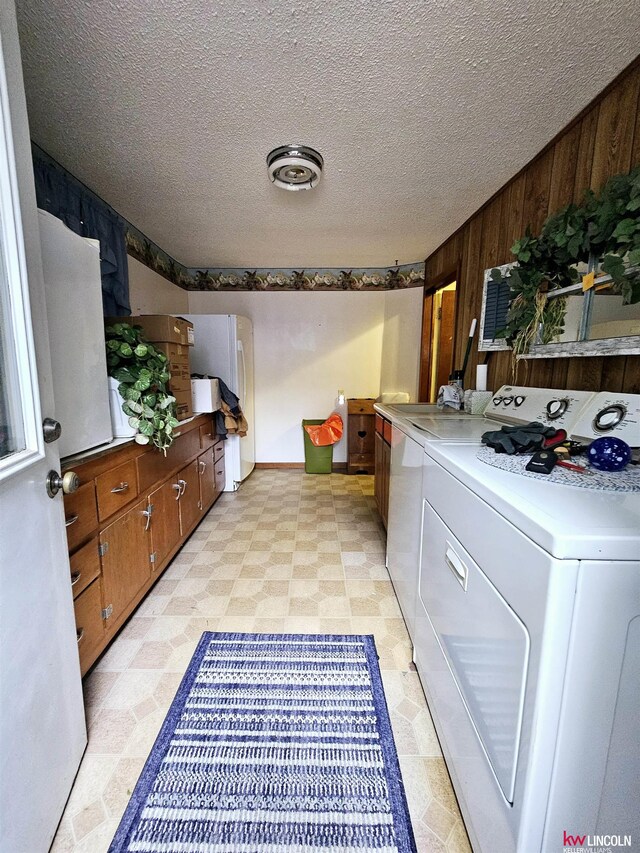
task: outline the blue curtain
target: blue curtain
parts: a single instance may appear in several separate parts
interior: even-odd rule
[[[129,298],[128,267],[125,237],[125,222],[109,206],[37,147],[32,145],[37,205],[60,219],[74,232],[82,236],[100,240],[100,246],[103,308],[104,316],[124,316],[131,313]]]

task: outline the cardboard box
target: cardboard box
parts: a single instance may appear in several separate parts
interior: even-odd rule
[[[193,412],[191,402],[191,395],[190,391],[172,391],[173,396],[175,396],[176,400],[177,420],[183,420],[192,416]]]
[[[173,379],[178,379],[186,381],[190,381],[189,351],[187,347],[180,344],[160,342],[154,342],[153,346],[167,357],[168,361],[167,367]]]
[[[175,397],[177,393],[185,394],[191,390],[191,380],[182,378],[173,374],[171,375],[170,386],[171,392]]]
[[[221,401],[220,397],[219,384],[217,379],[196,379],[190,381],[192,398],[192,407],[194,412],[199,413],[203,413],[214,412],[221,408]]]
[[[116,323],[124,323],[134,326],[140,326],[147,340],[155,344],[158,342],[173,343],[186,347],[192,345],[194,341],[193,330],[193,324],[186,320],[168,315],[138,315],[140,316],[117,317],[105,318],[105,325],[112,325]]]

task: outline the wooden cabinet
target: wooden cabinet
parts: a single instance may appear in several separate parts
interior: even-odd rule
[[[200,488],[198,470],[198,459],[194,461],[180,471],[177,476],[176,484],[180,486],[178,505],[180,517],[180,526],[181,536],[185,537],[193,528],[201,516],[200,511]]]
[[[198,468],[200,488],[200,500],[202,512],[205,512],[214,501],[216,497],[215,461],[214,452],[214,448],[211,447],[198,457]]]
[[[215,478],[216,492],[216,498],[224,491],[226,483],[225,461],[224,454],[224,443],[221,441],[214,449]]]
[[[99,552],[99,538],[96,536],[70,556],[71,585],[74,599],[94,580],[100,575],[101,568]]]
[[[100,585],[102,581],[97,577],[74,601],[74,606],[76,625],[76,632],[81,671],[83,676],[94,662],[104,644],[105,630],[102,614],[102,597]]]
[[[117,633],[224,488],[224,444],[216,434],[211,415],[200,415],[182,425],[174,443],[165,455],[154,449],[130,442],[111,449],[100,449],[78,460],[67,459],[62,471],[75,470],[82,484],[77,492],[64,498],[71,572],[70,582],[74,598],[80,660],[83,676]]]
[[[125,506],[138,495],[138,484],[135,460],[130,460],[102,474],[96,478],[96,488],[99,520],[103,521],[111,516],[119,509]]]
[[[98,525],[95,484],[93,480],[84,483],[81,478],[82,485],[75,493],[64,496],[65,521],[69,551],[73,551],[78,547],[94,532]]]
[[[117,620],[149,579],[151,574],[151,542],[147,500],[143,499],[137,503],[123,515],[100,532],[100,551],[103,577],[105,609],[108,619]]]
[[[149,495],[148,502],[151,508],[151,522],[150,524],[152,557],[152,567],[154,571],[164,564],[179,543],[181,537],[178,504],[181,488],[172,477],[170,480],[164,483]]]
[[[391,422],[376,414],[375,429],[375,475],[374,492],[377,508],[385,528],[387,527],[389,496],[390,462],[391,454],[390,444],[391,434]]]
[[[350,398],[348,402],[347,447],[347,470],[349,474],[374,474],[375,460],[375,425],[374,421],[375,413],[372,399]]]

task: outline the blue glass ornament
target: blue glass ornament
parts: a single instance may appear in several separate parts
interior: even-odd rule
[[[610,436],[596,439],[590,444],[588,451],[588,460],[593,467],[603,471],[619,471],[625,468],[631,459],[631,447],[624,441],[616,437]]]

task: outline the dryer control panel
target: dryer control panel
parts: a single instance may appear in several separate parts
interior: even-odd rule
[[[614,436],[623,440],[632,447],[640,447],[640,395],[606,392],[599,392],[594,395],[592,400],[584,407],[570,432],[573,438],[583,441],[590,441],[603,436]]]

